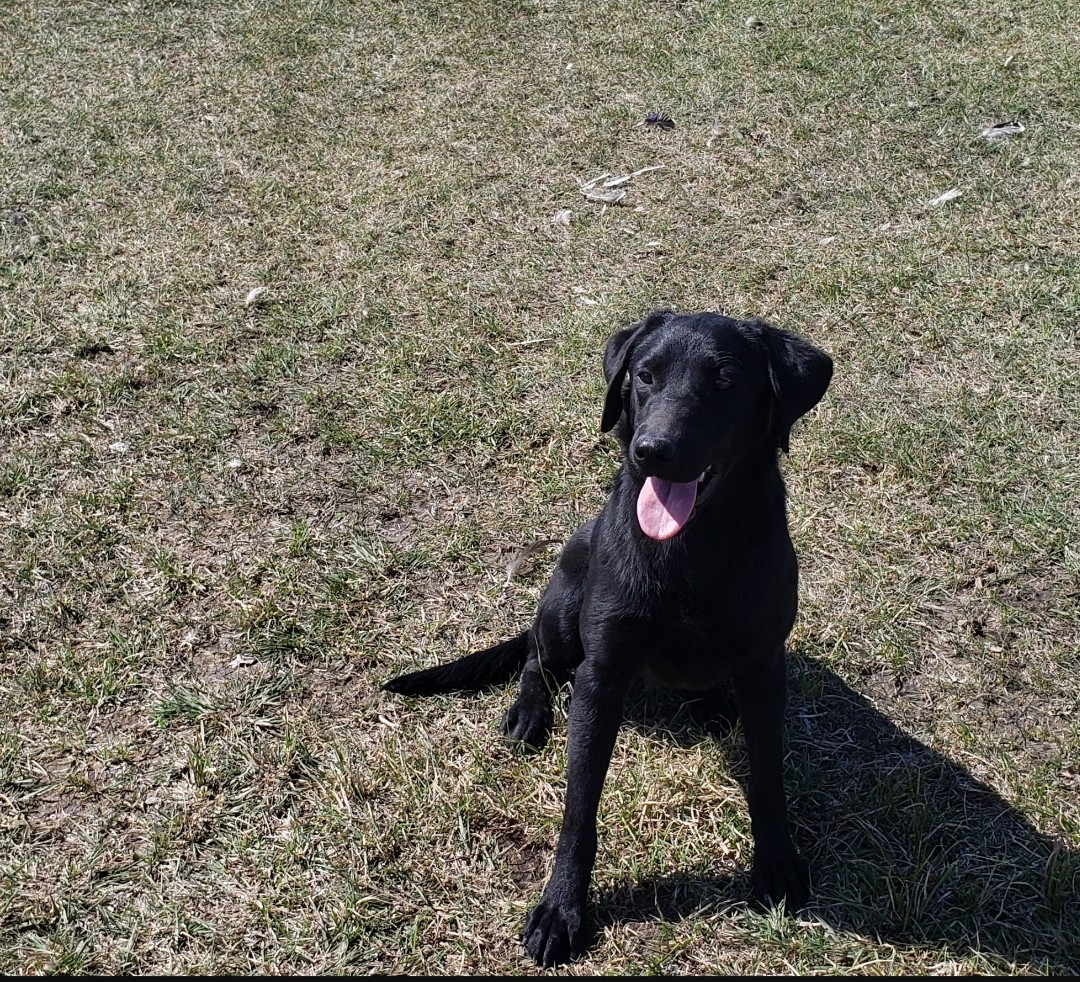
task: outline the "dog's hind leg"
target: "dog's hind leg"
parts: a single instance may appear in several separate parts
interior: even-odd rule
[[[524,750],[539,750],[546,744],[553,726],[555,697],[561,687],[570,680],[574,669],[580,662],[583,656],[575,618],[571,630],[559,622],[561,618],[546,611],[541,603],[541,609],[529,634],[527,656],[517,697],[504,716],[503,733],[506,741]]]
[[[527,750],[537,750],[545,745],[550,735],[554,719],[553,705],[556,693],[571,677],[584,656],[579,630],[579,619],[588,559],[591,522],[576,530],[567,543],[540,602],[535,620],[528,638],[528,648],[518,695],[503,719],[503,734],[508,742]]]

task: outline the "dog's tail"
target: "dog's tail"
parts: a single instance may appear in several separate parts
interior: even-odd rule
[[[527,659],[529,631],[524,631],[518,635],[485,649],[470,654],[449,663],[395,677],[384,683],[382,687],[388,691],[411,696],[433,695],[456,691],[477,691],[508,682],[522,670]]]

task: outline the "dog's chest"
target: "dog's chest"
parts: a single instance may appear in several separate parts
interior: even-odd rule
[[[595,594],[588,596],[583,614],[583,641],[595,640],[617,661],[636,669],[656,683],[673,689],[700,690],[719,683],[737,666],[776,650],[784,641],[793,623],[796,603],[796,569],[789,543],[786,548],[773,548],[761,553],[751,547],[730,553],[720,549],[704,552],[691,549],[669,549],[653,562],[621,565],[613,578],[601,577]]]
[[[694,583],[669,579],[645,584],[639,578],[636,591],[632,586],[616,601],[598,601],[593,609],[585,612],[584,623],[593,627],[586,632],[618,648],[611,653],[620,659],[625,656],[627,665],[635,664],[656,682],[669,687],[695,689],[711,686],[724,677],[748,647],[756,648],[763,629],[752,611],[733,588],[725,589],[722,582]]]
[[[759,635],[746,621],[739,607],[716,597],[709,604],[684,595],[652,617],[643,618],[636,634],[640,640],[637,652],[643,671],[655,681],[668,687],[694,689],[712,686],[728,673],[752,639]]]

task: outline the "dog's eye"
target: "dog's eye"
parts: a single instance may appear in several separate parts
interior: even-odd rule
[[[733,380],[727,376],[720,375],[715,378],[714,385],[715,389],[721,391],[730,388],[733,383]]]
[[[637,377],[640,382],[645,385],[651,385],[653,382],[653,375],[648,371],[643,369],[637,372]]]

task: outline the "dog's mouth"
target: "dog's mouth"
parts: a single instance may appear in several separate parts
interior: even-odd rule
[[[655,476],[647,476],[637,499],[637,517],[642,531],[649,537],[659,541],[670,539],[680,532],[690,518],[699,497],[708,484],[714,472],[711,464],[697,479],[687,482],[676,482]]]

